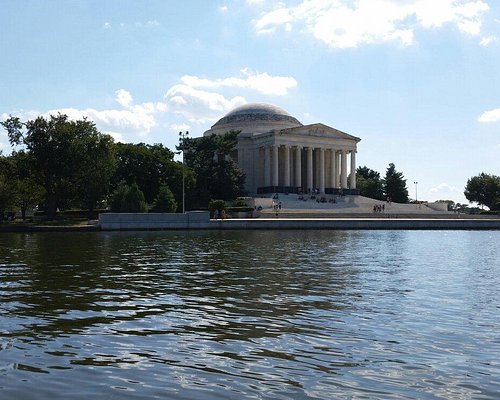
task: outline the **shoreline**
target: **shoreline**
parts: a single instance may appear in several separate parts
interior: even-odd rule
[[[42,232],[96,232],[101,231],[100,226],[96,224],[92,225],[39,225],[10,224],[8,225],[0,225],[0,233],[19,233]]]
[[[152,221],[138,223],[137,221],[128,223],[124,222],[103,227],[101,224],[58,226],[30,225],[0,225],[0,233],[71,232],[100,232],[123,231],[212,230],[500,230],[500,218],[383,218],[347,218],[282,218],[235,219],[196,221],[180,221],[168,224],[159,224]]]

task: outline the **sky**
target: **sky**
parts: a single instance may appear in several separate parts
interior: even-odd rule
[[[407,180],[410,197],[429,201],[445,199],[466,203],[463,192],[467,179],[482,172],[500,175],[500,2],[496,0],[187,0],[180,1],[165,0],[0,0],[0,120],[13,115],[25,120],[62,112],[75,119],[85,116],[94,121],[100,130],[123,142],[161,143],[171,149],[177,144],[179,131],[187,131],[196,138],[232,109],[245,103],[264,102],[282,107],[304,124],[320,122],[361,138],[356,161],[384,175],[389,163],[394,163]],[[11,151],[6,132],[0,129],[0,149],[6,155]]]

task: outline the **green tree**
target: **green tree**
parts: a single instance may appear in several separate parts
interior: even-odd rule
[[[148,145],[143,143],[135,144],[128,143],[128,144],[119,143],[116,145],[117,167],[112,179],[113,187],[117,188],[121,181],[131,185],[135,182],[143,192],[148,203],[152,203],[159,192],[161,186],[166,185],[171,189],[178,205],[182,200],[182,180],[183,168],[181,163],[173,160],[174,153],[160,144]],[[193,171],[187,167],[184,169],[185,179],[185,186],[187,190],[193,186],[195,179]]]
[[[484,172],[469,179],[465,187],[464,196],[471,202],[475,202],[481,205],[487,206],[492,211],[500,210],[500,176],[486,174]]]
[[[130,188],[130,187],[123,182],[120,182],[116,189],[114,191],[111,196],[110,205],[111,211],[117,213],[125,212],[124,210],[125,198]]]
[[[379,200],[383,200],[384,198],[382,182],[380,178],[380,173],[369,168],[365,166],[363,167],[358,167],[356,171],[356,177],[357,187],[359,191],[360,195]]]
[[[2,223],[5,217],[5,212],[8,210],[14,210],[17,199],[16,183],[17,181],[17,173],[15,163],[12,157],[4,156],[0,154],[0,223]]]
[[[110,189],[111,179],[116,168],[115,146],[112,137],[108,135],[102,135],[95,129],[87,130],[83,129],[77,131],[81,136],[76,139],[77,152],[80,156],[79,164],[76,173],[76,186],[77,196],[80,200],[82,208],[87,209],[91,218],[98,202],[103,199],[108,194]]]
[[[224,211],[225,213],[226,208],[226,204],[224,200],[210,200],[209,205],[209,209],[211,216],[215,217],[217,215],[221,216],[222,211]]]
[[[383,182],[383,186],[384,196],[391,199],[391,201],[399,203],[408,203],[408,190],[406,186],[406,181],[402,172],[397,172],[394,163],[390,163],[388,168],[387,168],[385,177]]]
[[[188,167],[194,171],[196,175],[196,183],[193,189],[188,192],[188,204],[192,207],[205,208],[211,199],[218,199],[230,201],[243,194],[244,188],[245,176],[231,157],[234,154],[239,132],[232,131],[222,135],[214,135],[198,138],[186,138],[180,145],[178,149],[184,150],[185,157],[185,161]]]
[[[23,179],[17,179],[15,182],[15,204],[21,211],[22,219],[25,220],[26,218],[26,212],[28,209],[32,209],[40,203],[43,199],[45,195],[45,189],[34,180],[31,178],[25,178]]]
[[[130,187],[130,188],[126,194],[124,200],[124,204],[123,208],[124,212],[135,213],[142,213],[147,212],[147,206],[143,192],[139,189],[138,185],[134,183]]]
[[[111,205],[111,209],[113,212],[126,213],[142,213],[147,212],[147,205],[145,201],[144,194],[135,183],[130,186],[126,184],[122,182],[114,192],[112,196]]]
[[[166,185],[162,185],[159,190],[159,192],[155,199],[151,210],[152,212],[167,213],[174,213],[177,209],[177,203],[173,194],[171,190]]]
[[[101,186],[105,184],[102,170],[107,168],[104,163],[112,162],[113,156],[96,159],[102,155],[100,146],[106,147],[109,153],[112,142],[112,138],[102,134],[97,130],[93,122],[86,120],[70,121],[66,115],[58,114],[49,118],[39,117],[33,120],[23,122],[17,117],[12,117],[1,123],[7,131],[11,146],[22,146],[31,172],[31,177],[45,188],[45,202],[48,218],[53,219],[58,207],[64,207],[77,199],[82,192],[86,194],[94,192],[94,196],[88,197],[98,197],[95,192],[104,192]],[[92,200],[88,200],[87,205],[91,206]],[[92,182],[97,182],[93,188]]]
[[[15,190],[12,184],[4,176],[0,174],[0,223],[2,223],[5,217],[5,212],[14,206],[16,198]]]

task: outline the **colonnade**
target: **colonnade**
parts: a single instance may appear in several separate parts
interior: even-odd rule
[[[308,146],[288,145],[272,145],[263,147],[263,159],[261,177],[261,186],[268,187],[289,187],[302,188],[306,190],[318,188],[320,193],[325,193],[325,188],[349,189],[356,189],[356,150],[351,150]],[[348,171],[347,164],[348,154],[350,159],[350,170]],[[348,188],[348,176],[350,177]]]

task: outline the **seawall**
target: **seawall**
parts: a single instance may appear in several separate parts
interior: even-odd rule
[[[449,218],[355,218],[308,218],[288,219],[271,218],[210,220],[208,212],[188,212],[184,214],[116,214],[112,213],[100,214],[99,219],[100,230],[235,230],[287,230],[291,229],[300,230],[316,230],[320,229],[329,230],[500,230],[500,219],[496,218],[467,219]]]

